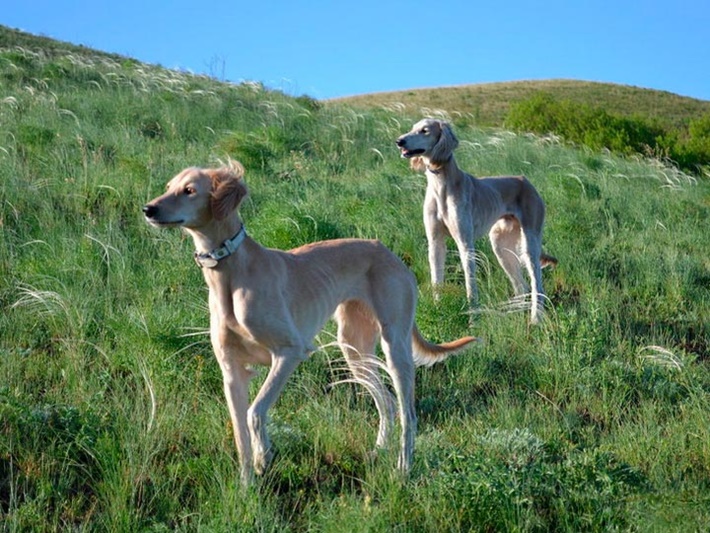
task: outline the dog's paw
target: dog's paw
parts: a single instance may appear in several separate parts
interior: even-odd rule
[[[273,453],[270,448],[264,451],[259,451],[254,453],[253,461],[255,473],[260,476],[264,474],[273,457]]]

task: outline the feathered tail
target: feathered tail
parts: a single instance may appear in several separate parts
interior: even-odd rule
[[[423,337],[415,325],[413,329],[412,340],[412,349],[415,366],[429,366],[442,361],[466,348],[471,342],[481,342],[480,339],[471,336],[463,337],[454,341],[440,344],[435,344],[430,342]]]

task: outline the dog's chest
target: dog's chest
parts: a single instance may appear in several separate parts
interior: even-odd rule
[[[240,361],[244,364],[271,365],[271,351],[241,322],[234,318],[232,318],[218,325],[229,342],[237,347],[236,354]]]
[[[463,204],[468,202],[460,186],[454,186],[438,180],[432,180],[429,184],[427,191],[427,195],[431,206],[435,208],[436,217],[447,225],[456,219],[457,213],[461,211]]]

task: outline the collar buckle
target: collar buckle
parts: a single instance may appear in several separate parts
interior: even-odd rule
[[[208,268],[213,268],[217,266],[218,260],[211,256],[211,253],[202,253],[194,252],[194,259],[198,267],[201,268],[205,267]]]

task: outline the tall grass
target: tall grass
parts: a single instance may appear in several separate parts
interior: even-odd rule
[[[429,286],[421,208],[425,183],[399,158],[392,141],[418,117],[397,109],[362,111],[295,98],[252,84],[233,85],[102,56],[14,48],[0,50],[0,306],[0,519],[3,530],[408,531],[700,531],[710,520],[709,337],[710,283],[709,184],[655,162],[571,149],[552,139],[458,126],[460,166],[477,174],[526,173],[549,205],[544,248],[561,259],[558,269],[544,274],[550,308],[544,325],[530,330],[525,313],[508,304],[509,285],[485,241],[480,243],[481,310],[471,315],[466,308],[462,274],[451,249],[443,297],[435,302]],[[357,386],[329,384],[344,378],[330,325],[316,340],[322,348],[301,366],[272,412],[270,431],[278,454],[266,475],[248,492],[237,487],[238,467],[218,370],[207,337],[206,291],[200,273],[190,258],[192,244],[178,232],[157,232],[141,221],[140,205],[161,191],[167,179],[186,166],[215,164],[229,155],[245,162],[251,194],[241,211],[252,236],[269,247],[288,248],[318,239],[352,236],[382,239],[412,268],[421,286],[417,321],[428,338],[445,340],[466,334],[482,335],[486,343],[441,365],[418,372],[416,393],[419,428],[413,473],[404,484],[394,476],[394,454],[371,455],[377,424],[375,407]]]

